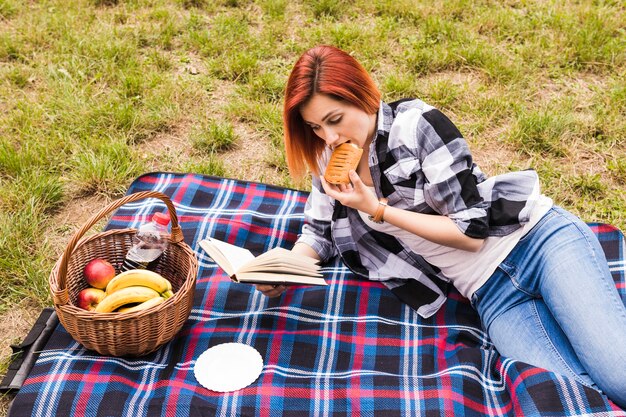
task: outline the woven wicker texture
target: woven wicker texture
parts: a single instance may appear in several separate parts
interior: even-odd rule
[[[97,213],[72,237],[63,254],[54,267],[49,278],[49,284],[56,312],[60,321],[71,336],[85,347],[104,355],[121,356],[140,356],[153,352],[173,338],[188,318],[192,307],[198,265],[195,255],[189,246],[185,244],[174,206],[166,195],[156,191],[148,191],[131,194],[110,204]],[[83,237],[98,221],[121,206],[145,198],[159,198],[166,204],[171,220],[171,234],[169,247],[161,257],[155,271],[170,280],[175,294],[164,302],[150,309],[129,313],[96,313],[79,308],[76,304],[78,293],[89,286],[83,276],[83,269],[88,262],[95,258],[105,259],[118,268],[131,246],[136,229],[120,229],[97,233],[88,237]]]

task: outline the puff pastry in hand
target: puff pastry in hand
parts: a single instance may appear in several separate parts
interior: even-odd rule
[[[352,169],[356,169],[362,154],[363,150],[354,144],[346,142],[334,149],[324,175],[326,182],[336,185],[350,183],[349,176],[349,171]]]

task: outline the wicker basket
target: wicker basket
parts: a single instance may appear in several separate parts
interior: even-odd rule
[[[73,236],[63,254],[54,267],[49,278],[49,284],[56,312],[60,321],[71,336],[85,347],[104,355],[123,356],[141,356],[152,352],[172,339],[181,328],[189,316],[193,303],[195,284],[198,267],[195,254],[184,241],[173,204],[165,194],[153,191],[145,191],[132,194],[114,202],[97,213]],[[107,260],[117,268],[122,262],[132,243],[136,229],[119,229],[98,233],[83,239],[84,234],[102,218],[121,206],[145,198],[157,198],[165,202],[169,212],[171,221],[171,236],[168,250],[163,254],[155,270],[170,281],[175,295],[153,308],[131,313],[96,313],[82,309],[77,306],[77,297],[80,290],[89,287],[83,277],[83,269],[91,259],[100,258]]]

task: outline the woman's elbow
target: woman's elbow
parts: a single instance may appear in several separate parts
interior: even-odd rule
[[[478,238],[466,237],[464,240],[462,249],[466,251],[473,252],[477,252],[482,248],[485,239]]]

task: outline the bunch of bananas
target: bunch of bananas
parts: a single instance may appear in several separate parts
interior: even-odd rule
[[[172,289],[171,283],[165,278],[159,274],[149,270],[137,269],[123,272],[111,279],[105,289],[105,296],[97,305],[94,311],[103,313],[112,312],[133,312],[143,310],[159,304],[163,302],[168,298],[174,295]]]

